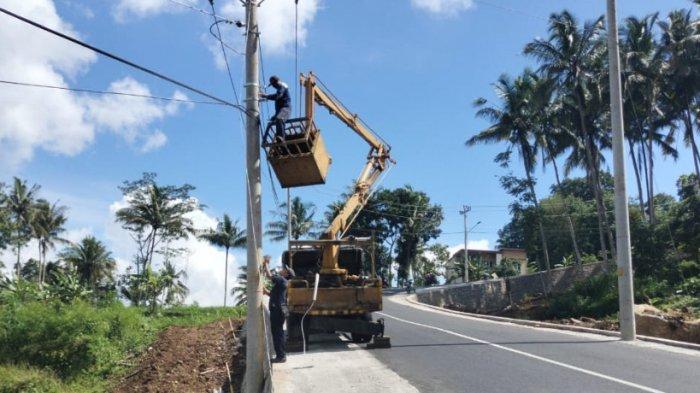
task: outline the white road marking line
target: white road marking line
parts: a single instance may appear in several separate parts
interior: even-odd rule
[[[439,331],[448,334],[459,337],[507,351],[538,360],[565,368],[624,385],[648,392],[660,393],[664,393],[663,391],[624,380],[579,367],[564,363],[554,360],[522,351],[483,340],[465,335],[445,329],[415,322],[396,317],[379,311],[377,314],[394,319],[401,322]]]

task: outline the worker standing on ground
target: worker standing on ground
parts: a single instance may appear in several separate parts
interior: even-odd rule
[[[291,114],[291,100],[288,87],[278,76],[271,76],[269,80],[269,85],[276,89],[276,92],[272,94],[268,94],[260,93],[260,98],[270,100],[274,100],[275,106],[275,114],[270,119],[270,123],[275,125],[276,129],[276,137],[280,139],[284,139],[285,120],[288,120]]]
[[[272,361],[275,363],[282,363],[286,361],[286,355],[284,327],[283,327],[288,314],[287,304],[286,300],[288,279],[294,276],[293,270],[282,264],[280,272],[274,275],[269,270],[270,255],[266,255],[263,259],[263,268],[265,276],[274,284],[269,292],[269,308],[270,314],[271,332],[273,336],[273,342],[276,358]]]

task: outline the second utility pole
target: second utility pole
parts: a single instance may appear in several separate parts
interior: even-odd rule
[[[471,208],[469,205],[463,205],[463,209],[459,212],[464,216],[464,281],[466,284],[469,280],[469,274],[468,269],[469,265],[468,260],[468,249],[467,245],[468,241],[468,236],[467,215]]]
[[[263,364],[265,353],[264,339],[265,331],[263,322],[262,303],[262,289],[260,277],[260,257],[262,253],[261,200],[261,176],[258,96],[259,92],[258,45],[259,33],[257,23],[257,0],[245,0],[246,14],[245,97],[246,117],[245,115],[246,140],[247,190],[246,194],[247,206],[247,272],[248,276],[246,293],[247,297],[247,307],[246,330],[247,337],[246,354],[245,387],[245,393],[258,393],[262,391],[263,385]]]

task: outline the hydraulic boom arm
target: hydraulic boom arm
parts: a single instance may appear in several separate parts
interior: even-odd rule
[[[340,211],[321,236],[321,240],[337,240],[338,235],[344,234],[350,225],[357,212],[365,205],[373,187],[381,175],[387,168],[389,162],[394,162],[390,156],[390,146],[387,145],[359,119],[357,115],[350,112],[331,94],[320,86],[314,74],[310,72],[309,75],[300,75],[300,81],[305,90],[305,107],[307,119],[313,119],[314,113],[314,103],[326,108],[370,145],[367,161],[360,175],[355,182],[353,192],[348,198]],[[338,268],[338,261],[339,245],[334,242],[324,245],[321,274],[345,274],[344,270]]]

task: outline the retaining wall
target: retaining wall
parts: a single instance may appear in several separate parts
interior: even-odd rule
[[[418,301],[432,305],[442,307],[446,305],[456,305],[464,307],[465,311],[480,313],[487,313],[500,310],[515,302],[521,301],[528,295],[541,294],[546,292],[559,293],[567,290],[577,281],[599,274],[606,269],[603,262],[553,269],[549,273],[541,272],[520,276],[425,288],[415,290]]]

